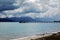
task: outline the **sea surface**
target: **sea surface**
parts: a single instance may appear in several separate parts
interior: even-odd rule
[[[60,23],[24,23],[12,22],[0,22],[0,40],[8,40],[17,38],[29,36],[39,34],[49,33],[56,32],[60,32]]]

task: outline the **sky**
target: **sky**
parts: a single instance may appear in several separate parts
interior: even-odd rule
[[[59,16],[60,18],[60,0],[0,0],[0,18],[4,18],[9,17],[7,18],[15,17],[19,17],[28,16],[34,18],[51,18],[55,20],[60,20]]]

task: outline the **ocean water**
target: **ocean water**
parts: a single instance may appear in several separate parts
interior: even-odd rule
[[[49,33],[56,32],[60,32],[60,23],[24,23],[12,22],[0,22],[0,40],[8,40],[16,38],[24,37],[33,35],[38,34]]]

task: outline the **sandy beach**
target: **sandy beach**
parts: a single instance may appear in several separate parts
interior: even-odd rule
[[[60,40],[60,32],[55,33],[57,32],[53,33],[48,33],[39,35],[35,35],[26,37],[14,39],[10,39],[13,40]]]
[[[26,37],[14,39],[10,39],[13,40],[28,40],[40,38],[47,36],[53,35],[51,34],[42,34],[40,35],[35,35]]]

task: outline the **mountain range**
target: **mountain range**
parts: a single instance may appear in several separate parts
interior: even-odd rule
[[[29,17],[25,16],[27,17],[23,16],[25,17],[17,17],[7,18],[9,17],[4,18],[0,18],[0,22],[18,22],[22,23],[29,22],[54,22],[52,21],[57,22],[52,19],[48,18],[33,18]]]

